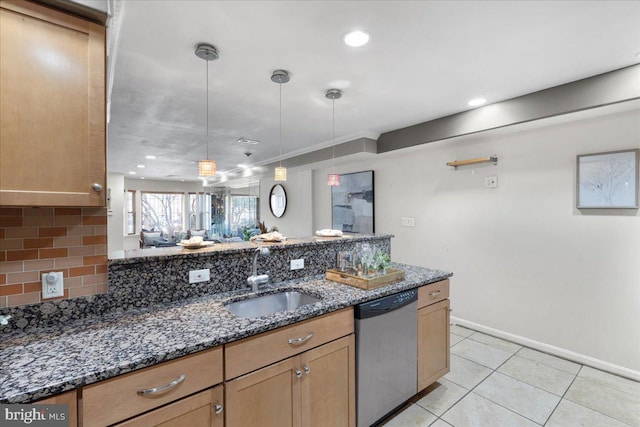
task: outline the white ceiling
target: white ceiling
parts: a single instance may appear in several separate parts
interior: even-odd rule
[[[344,97],[336,101],[336,143],[364,136],[376,139],[381,133],[466,110],[468,99],[480,96],[495,102],[635,64],[640,62],[640,1],[240,1],[126,0],[121,6],[121,22],[115,58],[108,139],[108,171],[156,179],[197,180],[197,160],[206,158],[205,61],[193,55],[197,43],[208,42],[217,47],[221,58],[209,63],[210,129],[210,157],[218,162],[218,171],[236,173],[240,163],[248,163],[244,151],[251,150],[250,164],[264,164],[279,158],[279,87],[269,79],[274,69],[286,69],[292,80],[283,86],[283,158],[331,145],[331,101],[323,96],[329,87],[343,90]],[[371,43],[361,48],[347,47],[341,37],[355,27],[371,33]],[[261,140],[259,145],[238,144],[240,137]],[[155,160],[144,159],[148,154],[158,156]]]

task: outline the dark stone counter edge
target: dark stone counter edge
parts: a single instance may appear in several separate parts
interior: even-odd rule
[[[142,360],[137,361],[125,366],[119,366],[109,370],[98,372],[87,372],[84,376],[51,384],[46,387],[28,391],[24,393],[10,396],[0,396],[0,404],[23,403],[32,403],[45,398],[104,380],[152,366],[235,341],[326,314],[346,308],[371,300],[395,293],[420,287],[452,277],[453,273],[440,271],[442,274],[425,280],[398,282],[383,288],[378,288],[376,294],[354,299],[348,302],[333,305],[329,307],[324,307],[320,312],[311,312],[301,315],[293,316],[271,323],[267,326],[260,327],[247,333],[247,331],[218,337],[212,340],[198,343],[188,347],[165,353],[160,353]],[[289,287],[295,287],[297,279]]]

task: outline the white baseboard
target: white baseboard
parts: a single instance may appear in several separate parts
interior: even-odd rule
[[[456,317],[451,316],[451,323],[455,324],[500,338],[546,353],[601,370],[633,380],[640,381],[640,372],[574,352],[558,347],[492,328]]]

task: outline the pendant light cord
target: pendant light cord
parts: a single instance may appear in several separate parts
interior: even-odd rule
[[[279,119],[280,123],[279,130],[279,139],[280,143],[279,158],[279,166],[282,167],[282,83],[279,83]]]
[[[336,98],[332,99],[332,164],[333,172],[335,175],[335,99]]]
[[[206,65],[206,140],[206,159],[209,160],[209,95],[209,85],[208,76],[209,74],[208,69],[208,65],[209,61],[205,59]]]

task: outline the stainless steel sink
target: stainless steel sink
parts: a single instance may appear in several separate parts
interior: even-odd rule
[[[291,310],[320,301],[321,299],[311,295],[297,291],[288,291],[279,293],[264,295],[259,297],[238,301],[224,305],[230,312],[240,317],[249,318],[254,318],[285,311]]]

